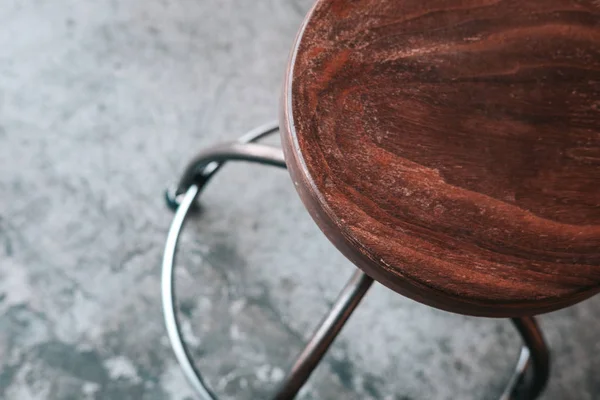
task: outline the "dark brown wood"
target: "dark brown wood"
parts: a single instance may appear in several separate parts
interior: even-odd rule
[[[517,316],[551,311],[580,301],[600,291],[600,3],[596,1],[556,0],[508,1],[486,0],[319,0],[308,16],[296,41],[286,79],[282,103],[282,136],[287,165],[307,209],[330,240],[361,269],[393,290],[427,304],[458,313],[489,316]]]

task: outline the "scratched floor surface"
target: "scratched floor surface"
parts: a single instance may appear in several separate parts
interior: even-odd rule
[[[194,151],[215,142],[234,139],[247,129],[274,118],[286,59],[293,37],[311,2],[286,0],[126,0],[4,0],[0,8],[0,398],[11,400],[44,399],[193,399],[165,339],[159,297],[159,266],[163,243],[171,216],[164,206],[161,191],[174,180]],[[208,380],[223,399],[266,399],[353,269],[324,239],[301,206],[285,171],[232,164],[215,179],[203,196],[204,211],[189,222],[184,237],[177,278],[186,335]],[[507,321],[467,318],[430,309],[375,286],[302,393],[300,399],[398,400],[437,399],[494,399],[500,394],[518,353],[519,340]],[[553,351],[552,379],[544,399],[600,399],[600,297],[541,319]]]

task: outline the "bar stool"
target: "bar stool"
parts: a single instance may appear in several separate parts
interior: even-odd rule
[[[189,163],[176,187],[166,192],[167,204],[176,211],[167,239],[163,262],[162,285],[163,308],[169,339],[187,379],[202,399],[216,399],[192,361],[180,331],[174,291],[173,273],[178,239],[186,216],[213,175],[227,162],[241,161],[287,168],[306,209],[330,241],[358,268],[288,373],[274,399],[293,399],[375,280],[402,295],[436,308],[466,315],[511,318],[524,343],[514,373],[501,399],[534,399],[543,391],[549,375],[549,353],[534,315],[570,306],[600,291],[600,8],[592,1],[560,0],[531,1],[445,0],[427,2],[414,0],[318,0],[307,16],[295,40],[283,87],[280,120],[255,129],[235,142],[219,145],[202,151]],[[254,142],[281,129],[282,150]]]

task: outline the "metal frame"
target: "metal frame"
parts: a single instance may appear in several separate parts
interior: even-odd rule
[[[188,165],[177,187],[166,192],[166,200],[169,207],[176,211],[167,238],[162,266],[161,288],[164,318],[169,339],[175,355],[187,380],[202,400],[217,400],[217,396],[211,391],[204,381],[201,374],[193,363],[189,350],[182,336],[178,315],[174,283],[174,268],[179,237],[188,213],[194,206],[197,198],[208,181],[227,161],[244,161],[286,168],[283,152],[277,148],[252,143],[279,130],[276,121],[254,129],[235,142],[210,148],[198,154]],[[334,304],[321,322],[304,349],[299,355],[273,398],[275,400],[293,399],[310,376],[374,281],[362,271],[357,269],[339,295]],[[534,399],[541,393],[547,382],[549,374],[549,352],[540,329],[534,317],[512,318],[512,320],[524,343],[514,373],[499,400],[511,400]]]

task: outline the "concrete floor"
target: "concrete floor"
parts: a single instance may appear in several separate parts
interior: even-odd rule
[[[203,146],[237,137],[247,129],[276,117],[279,88],[292,39],[311,1],[305,0],[192,0],[2,0],[0,10],[0,398],[12,400],[43,399],[193,399],[165,339],[159,296],[159,262],[171,215],[163,205],[162,190],[176,180],[187,159]],[[223,399],[265,399],[353,269],[322,236],[301,205],[285,171],[242,165],[228,166],[204,193],[204,212],[188,224],[182,248],[178,278],[185,332],[208,380]],[[301,399],[395,400],[406,399],[494,399],[499,395],[517,356],[519,341],[508,321],[470,318],[433,310],[375,286],[302,393]],[[540,318],[553,352],[552,378],[543,399],[600,399],[600,302],[600,297]]]

